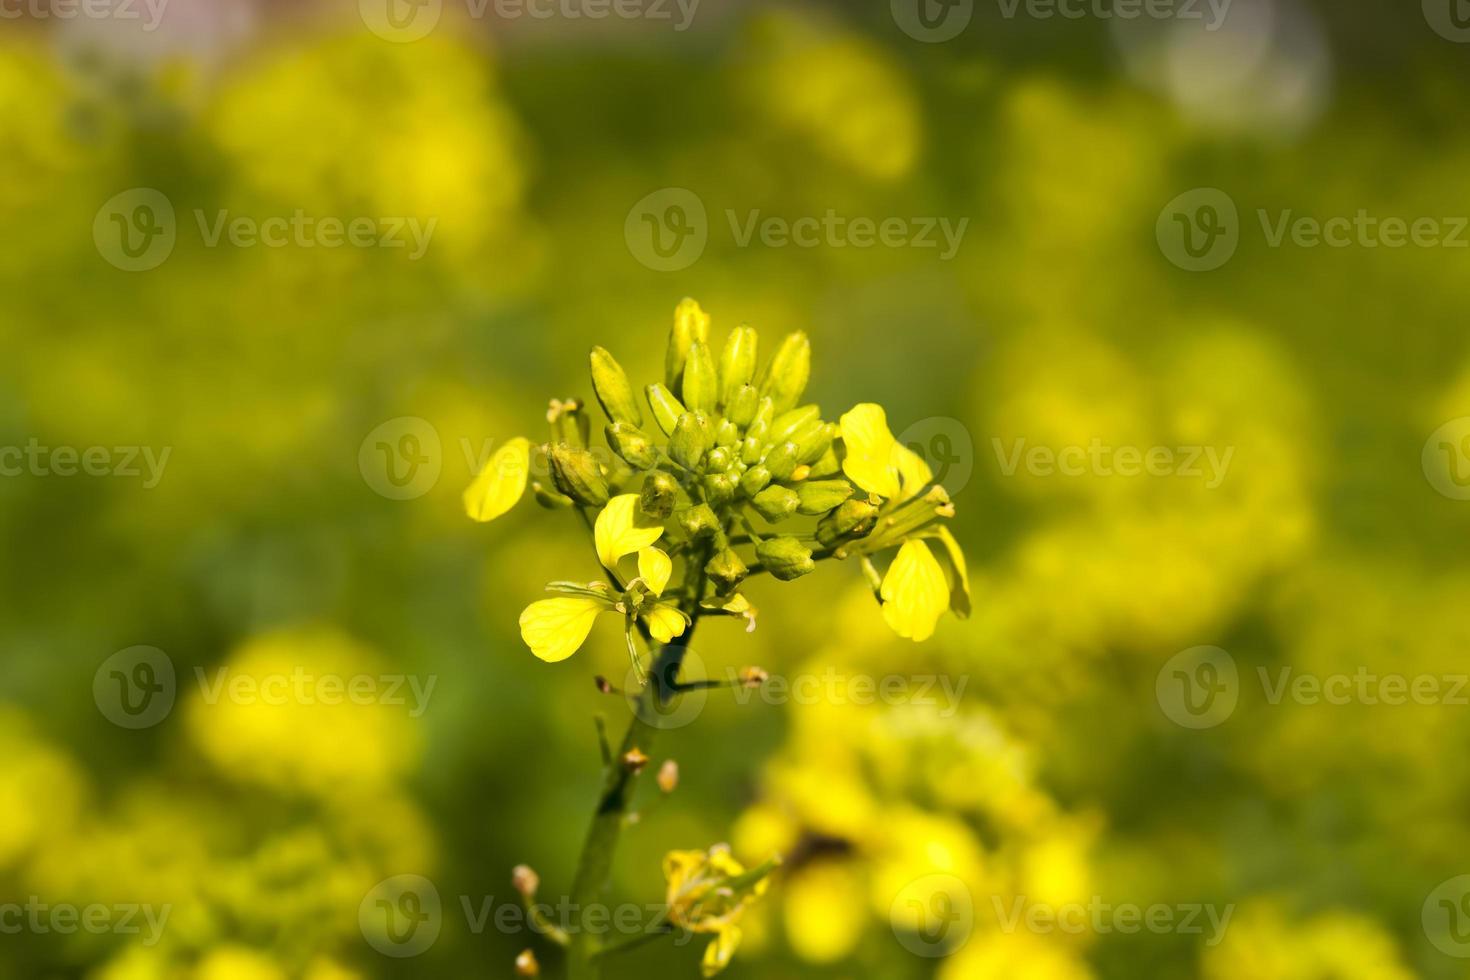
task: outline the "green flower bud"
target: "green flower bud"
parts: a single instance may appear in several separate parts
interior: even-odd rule
[[[594,456],[586,450],[563,445],[555,445],[548,449],[552,479],[557,489],[582,505],[600,507],[607,503],[610,495],[608,484]]]
[[[774,480],[783,480],[789,478],[797,467],[799,454],[796,444],[791,442],[785,442],[768,452],[763,462],[770,471]]]
[[[715,438],[717,446],[728,448],[738,446],[741,438],[739,428],[728,418],[723,418],[716,427]]]
[[[809,478],[820,479],[836,475],[841,471],[841,462],[833,445],[829,444],[820,457],[811,463],[811,471]]]
[[[796,491],[773,484],[755,494],[752,500],[753,507],[766,520],[773,523],[783,520],[795,513],[799,505],[800,499]]]
[[[762,394],[771,397],[777,412],[783,412],[796,405],[805,389],[810,375],[810,343],[804,332],[798,331],[787,336],[769,364],[760,389]]]
[[[630,424],[622,422],[615,422],[605,427],[605,435],[609,445],[617,455],[636,470],[649,470],[657,463],[658,457],[654,444],[641,430]]]
[[[786,412],[775,418],[770,427],[769,440],[774,443],[778,443],[789,440],[796,441],[795,437],[797,433],[802,432],[811,427],[821,425],[820,408],[816,405],[806,405]]]
[[[640,493],[640,508],[648,516],[662,520],[672,514],[678,495],[678,483],[670,474],[656,470],[645,478]]]
[[[538,481],[532,481],[532,491],[536,502],[541,506],[547,509],[558,509],[573,506],[575,502],[570,498],[547,488]]]
[[[704,571],[716,585],[718,594],[727,593],[735,589],[748,574],[748,567],[733,549],[725,547],[714,555],[704,566]]]
[[[680,416],[685,413],[685,408],[663,384],[653,383],[646,388],[646,395],[656,423],[665,436],[670,435]]]
[[[768,432],[776,414],[774,402],[768,397],[763,396],[758,399],[756,413],[748,429],[747,434],[752,434],[751,430],[758,428],[764,433]]]
[[[703,484],[708,501],[718,506],[730,503],[735,497],[738,487],[738,478],[732,474],[721,472],[707,474],[704,478]]]
[[[758,336],[750,326],[741,326],[732,331],[726,341],[719,361],[719,386],[721,407],[732,404],[740,389],[750,381],[754,373],[757,359]]]
[[[756,557],[771,573],[777,580],[790,581],[809,573],[816,568],[810,550],[794,537],[780,536],[767,539],[756,545]]]
[[[666,384],[671,391],[681,391],[683,377],[690,348],[695,341],[707,342],[710,318],[693,299],[685,298],[676,308],[666,356]]]
[[[735,456],[727,448],[717,447],[708,452],[705,458],[704,468],[707,472],[722,473],[728,471],[735,461]]]
[[[707,417],[697,412],[686,412],[680,417],[671,434],[669,444],[669,452],[674,460],[689,470],[696,470],[703,456],[710,448],[713,442],[713,430]]]
[[[712,354],[708,344],[696,341],[690,347],[683,377],[682,391],[684,404],[691,411],[712,413],[716,410],[718,397],[718,380]]]
[[[591,374],[595,394],[610,421],[624,423],[637,427],[643,424],[642,413],[636,402],[632,388],[623,369],[608,351],[600,346],[595,346],[590,354]]]
[[[765,450],[765,443],[753,436],[749,436],[742,441],[740,449],[740,461],[748,466],[759,463]]]
[[[762,490],[770,483],[771,477],[770,471],[763,465],[750,466],[742,476],[740,480],[740,489],[748,497],[753,497]]]
[[[805,481],[796,490],[800,500],[798,509],[801,514],[812,516],[825,514],[840,505],[851,497],[854,492],[853,486],[845,480],[829,480],[825,481]]]
[[[685,509],[676,516],[681,528],[692,541],[713,535],[720,531],[720,524],[712,509],[706,504],[701,503]]]
[[[817,540],[825,547],[830,547],[843,538],[862,535],[871,530],[876,520],[878,508],[865,500],[849,499],[837,507],[833,512],[819,522],[816,529]]]
[[[839,426],[832,423],[825,423],[800,433],[792,439],[798,446],[798,459],[801,464],[814,464],[829,451],[840,432]]]
[[[741,429],[748,427],[754,419],[759,405],[760,397],[756,389],[748,383],[740,387],[726,403],[726,417]]]

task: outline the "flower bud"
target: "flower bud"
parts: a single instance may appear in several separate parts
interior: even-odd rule
[[[768,397],[763,396],[758,399],[756,413],[746,434],[752,434],[757,427],[762,434],[768,433],[771,425],[776,415],[775,403]]]
[[[679,768],[677,762],[672,759],[667,759],[662,764],[658,772],[656,779],[658,787],[665,795],[670,794],[676,789],[679,781]]]
[[[741,429],[748,427],[754,419],[759,405],[760,396],[755,388],[748,384],[741,386],[726,403],[725,410],[727,418]]]
[[[819,543],[826,547],[830,547],[842,538],[865,534],[871,529],[876,519],[878,508],[865,500],[848,499],[817,524],[816,536]]]
[[[600,346],[594,346],[590,356],[591,374],[594,391],[605,413],[611,421],[638,427],[643,423],[642,413],[636,402],[632,387],[623,369],[608,351]]]
[[[769,438],[771,442],[778,443],[789,440],[795,441],[795,434],[803,432],[810,426],[821,426],[820,407],[813,404],[799,407],[783,413],[774,419],[769,429]]]
[[[640,493],[640,508],[648,516],[662,520],[672,513],[678,494],[678,484],[670,474],[656,470],[645,478]]]
[[[666,382],[669,389],[675,391],[680,390],[690,348],[695,341],[707,341],[710,319],[695,300],[686,298],[676,308],[666,356]]]
[[[815,563],[812,558],[811,551],[796,538],[788,536],[781,536],[767,539],[756,545],[756,557],[771,573],[777,580],[790,581],[809,573],[815,569]]]
[[[533,898],[538,890],[540,882],[539,876],[532,868],[525,864],[518,864],[512,870],[512,883],[516,892],[525,898]]]
[[[729,333],[719,361],[720,405],[725,406],[732,404],[738,393],[753,377],[757,360],[758,335],[750,326],[741,326]]]
[[[704,571],[716,585],[718,594],[724,594],[733,590],[748,575],[748,568],[738,555],[732,548],[726,547],[715,554],[704,566]]]
[[[805,389],[810,375],[810,343],[804,332],[798,331],[787,336],[770,363],[760,388],[762,394],[771,397],[777,412],[783,412],[796,405]]]
[[[763,465],[758,464],[747,469],[740,479],[740,489],[748,497],[753,497],[762,490],[770,483],[771,477],[770,471]]]
[[[810,478],[821,479],[837,475],[841,470],[841,462],[833,445],[829,444],[820,457],[810,463],[811,469]]]
[[[541,506],[547,509],[557,509],[574,505],[574,500],[564,495],[548,489],[538,481],[533,481],[531,486],[536,502]]]
[[[540,965],[532,949],[526,948],[517,955],[514,966],[516,976],[528,978],[540,977]]]
[[[756,511],[766,520],[773,523],[783,520],[795,513],[799,505],[799,496],[797,492],[778,485],[771,485],[762,490],[752,498],[752,504]]]
[[[623,753],[620,760],[625,769],[635,774],[639,773],[648,764],[649,756],[636,746]]]
[[[735,475],[723,472],[712,472],[705,475],[703,485],[708,501],[717,506],[725,505],[734,500],[738,487],[738,480]]]
[[[670,436],[669,451],[672,458],[687,469],[696,470],[703,456],[710,448],[713,442],[713,430],[707,417],[701,413],[693,412],[685,412],[679,419]]]
[[[716,411],[718,396],[718,379],[712,353],[707,343],[696,342],[691,345],[685,367],[682,386],[683,401],[688,410],[710,413]]]
[[[748,466],[752,466],[759,463],[765,451],[765,444],[754,436],[747,436],[742,442],[740,448],[740,461]]]
[[[715,434],[716,445],[727,448],[737,446],[741,439],[740,430],[729,418],[724,418],[717,424]]]
[[[712,535],[720,530],[720,524],[712,509],[706,504],[701,503],[687,508],[678,514],[677,520],[681,528],[691,540],[695,540]]]
[[[587,448],[590,436],[590,420],[580,399],[573,398],[568,400],[554,399],[550,401],[546,417],[551,426],[554,442],[561,442],[576,448]]]
[[[615,422],[605,427],[605,435],[609,445],[615,453],[636,470],[649,470],[657,463],[658,456],[654,444],[642,431],[629,423]]]
[[[717,447],[709,451],[705,458],[704,467],[707,472],[722,473],[728,471],[735,461],[735,456],[728,448]]]
[[[656,424],[666,437],[670,435],[680,416],[684,414],[685,408],[663,384],[653,383],[646,388],[646,395]]]
[[[805,481],[796,490],[800,500],[798,509],[801,514],[811,516],[822,515],[836,508],[853,495],[854,487],[845,480],[830,480],[826,481]]]
[[[797,444],[800,463],[810,465],[816,463],[832,446],[840,431],[839,427],[832,423],[824,423],[802,433],[793,439]]]
[[[607,503],[610,495],[608,484],[594,456],[586,450],[573,448],[565,445],[556,445],[549,448],[552,478],[557,489],[582,505],[600,507]]]
[[[764,463],[776,480],[784,480],[790,477],[798,464],[798,452],[796,444],[791,442],[784,442],[769,452],[764,459]]]

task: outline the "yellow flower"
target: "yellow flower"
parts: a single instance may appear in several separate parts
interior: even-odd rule
[[[667,554],[657,548],[646,547],[639,550],[638,555],[639,575],[654,595],[662,595],[672,572],[672,563]]]
[[[575,653],[586,639],[597,615],[611,607],[606,601],[584,596],[563,596],[534,602],[523,610],[519,620],[521,636],[535,656],[547,662],[560,662]]]
[[[898,635],[918,642],[931,637],[939,618],[949,606],[950,592],[945,573],[928,546],[921,541],[912,539],[904,542],[883,579],[880,592],[883,603],[882,609],[885,620]]]
[[[779,862],[773,861],[751,872],[734,859],[727,845],[716,845],[707,851],[691,850],[670,851],[664,858],[664,873],[667,880],[667,902],[670,920],[675,926],[697,933],[710,933],[716,937],[705,950],[701,969],[704,977],[712,977],[726,967],[740,942],[741,932],[737,924],[746,907],[765,892],[768,883],[765,875]]]
[[[615,569],[619,559],[626,555],[635,553],[653,544],[663,533],[663,525],[656,523],[639,523],[637,509],[639,494],[624,494],[611,498],[595,520],[594,534],[596,551],[603,565],[610,569]]]
[[[644,614],[643,619],[654,639],[661,643],[669,643],[676,637],[682,635],[686,627],[685,617],[674,607],[665,605],[655,606],[651,612]]]
[[[886,500],[906,500],[913,496],[933,479],[932,471],[921,457],[895,439],[888,426],[884,409],[874,403],[861,403],[840,417],[841,434],[847,451],[842,470],[859,487]]]
[[[492,457],[463,494],[463,500],[467,515],[476,522],[488,522],[506,513],[524,494],[528,479],[530,444],[528,438],[518,437],[507,441]]]

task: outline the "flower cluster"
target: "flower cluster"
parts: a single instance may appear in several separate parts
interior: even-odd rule
[[[712,934],[714,939],[705,950],[701,966],[704,977],[712,977],[724,969],[739,944],[742,934],[738,923],[748,905],[766,891],[768,875],[778,862],[771,862],[749,871],[732,856],[727,845],[717,845],[707,850],[678,850],[669,852],[664,858],[664,871],[667,883],[666,900],[671,924],[691,932]]]
[[[801,402],[810,376],[810,345],[805,333],[793,332],[759,368],[757,333],[746,325],[733,329],[719,350],[710,342],[710,317],[691,299],[676,307],[662,380],[644,388],[645,411],[622,367],[606,349],[595,347],[590,357],[593,388],[606,418],[604,449],[591,442],[591,424],[582,402],[555,400],[548,414],[554,439],[543,447],[551,486],[530,480],[532,444],[522,437],[507,441],[464,493],[465,510],[477,522],[504,515],[530,487],[543,506],[578,509],[591,526],[606,582],[554,582],[547,588],[559,596],[530,604],[519,619],[522,637],[535,655],[546,661],[562,661],[580,648],[600,613],[621,615],[633,665],[643,672],[633,633],[664,644],[682,635],[694,618],[706,613],[745,617],[754,628],[754,609],[739,590],[746,578],[764,573],[785,582],[807,575],[821,559],[857,559],[882,606],[883,617],[898,635],[918,641],[928,638],[946,609],[968,614],[968,582],[963,553],[940,520],[953,516],[954,507],[922,458],[893,437],[881,406],[861,403],[830,423],[817,405]],[[683,570],[677,587],[669,587],[676,565]],[[874,559],[892,556],[881,574]]]

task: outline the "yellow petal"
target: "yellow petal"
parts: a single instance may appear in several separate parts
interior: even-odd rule
[[[464,492],[463,501],[467,515],[476,522],[488,522],[507,512],[524,494],[528,479],[530,442],[526,438],[518,437],[508,441],[497,451]]]
[[[639,575],[651,591],[656,595],[661,595],[665,588],[672,572],[672,562],[665,552],[653,547],[645,547],[638,552],[638,563]]]
[[[903,544],[885,576],[880,590],[885,621],[899,635],[919,642],[931,637],[939,618],[949,606],[949,590],[943,570],[928,547],[922,541],[911,539]]]
[[[706,949],[701,964],[702,977],[708,978],[717,975],[728,965],[740,942],[742,932],[737,926],[729,925],[721,929]]]
[[[604,603],[592,598],[569,596],[535,601],[523,611],[519,619],[521,635],[524,641],[537,657],[548,662],[558,662],[572,655],[584,642],[598,613],[607,608]]]
[[[638,526],[636,522],[639,494],[623,494],[612,498],[599,514],[595,522],[594,533],[596,550],[600,560],[608,569],[615,569],[620,558],[653,544],[663,533],[662,525]]]
[[[901,488],[899,499],[906,500],[912,498],[933,480],[933,471],[920,455],[901,443],[894,442],[893,459],[900,478]]]
[[[669,643],[676,637],[682,635],[687,625],[682,615],[675,609],[669,606],[659,606],[643,616],[644,621],[648,626],[651,634],[659,643]]]
[[[888,427],[884,410],[880,405],[863,402],[840,417],[840,427],[846,453],[843,463],[844,473],[862,489],[888,499],[896,498],[900,491],[898,472],[894,460],[896,442]]]
[[[970,595],[970,585],[968,575],[966,558],[958,542],[946,527],[940,525],[935,529],[938,538],[944,546],[954,573],[954,581],[951,585],[951,609],[962,619],[968,618],[971,612]]]

